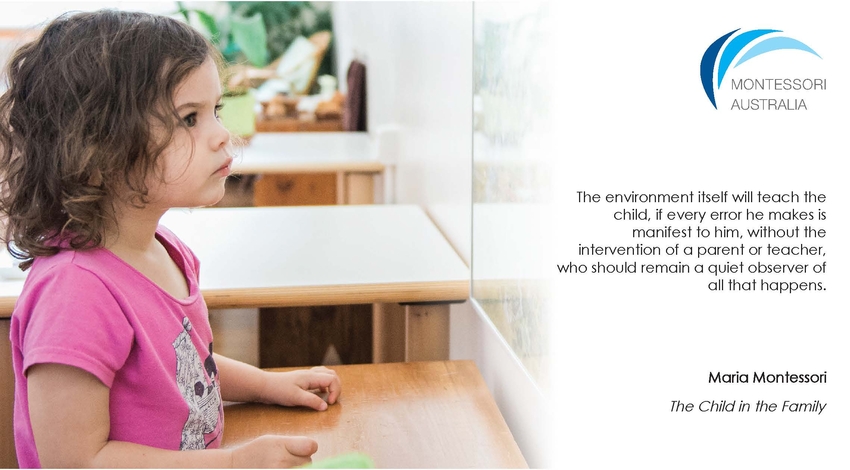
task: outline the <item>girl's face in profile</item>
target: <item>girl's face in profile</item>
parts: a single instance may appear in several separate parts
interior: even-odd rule
[[[230,174],[233,158],[230,149],[230,134],[222,125],[218,117],[221,95],[221,89],[217,67],[212,59],[207,59],[203,64],[191,73],[178,87],[174,97],[174,104],[186,128],[178,127],[174,132],[172,141],[160,157],[159,163],[163,169],[164,180],[148,181],[152,205],[160,208],[208,206],[217,203],[224,195],[226,177]]]

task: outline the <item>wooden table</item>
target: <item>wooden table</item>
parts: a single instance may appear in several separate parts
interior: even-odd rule
[[[403,334],[390,337],[376,332],[375,348],[402,348],[404,361],[448,359],[449,337],[449,302],[464,301],[469,297],[469,270],[420,207],[411,205],[359,205],[347,206],[175,209],[165,215],[161,221],[191,247],[201,261],[200,287],[209,308],[240,308],[334,305],[366,303],[403,303]],[[7,431],[0,429],[0,455],[11,449],[11,420],[13,380],[9,339],[9,319],[24,280],[0,280],[0,427],[8,427]]]
[[[210,308],[242,308],[249,307],[327,305],[386,302],[411,303],[464,301],[468,296],[469,270],[420,207],[413,205],[223,208],[168,211],[161,222],[176,233],[201,259],[201,289]]]
[[[448,302],[462,302],[469,296],[469,270],[420,207],[412,205],[342,206],[173,209],[160,220],[191,247],[201,261],[200,287],[209,308],[242,308],[335,305],[374,303],[407,303],[408,360],[446,359],[448,348]],[[0,318],[9,318],[24,280],[3,280],[0,284]]]
[[[319,446],[314,461],[349,452],[362,452],[371,457],[377,468],[528,468],[526,463],[477,368],[471,360],[334,366],[344,386],[340,401],[324,412],[255,404],[234,404],[225,407],[224,447],[233,446],[264,434],[304,435],[317,439]]]
[[[248,145],[237,150],[237,156],[233,168],[234,174],[257,174],[263,176],[254,184],[254,206],[277,205],[302,205],[316,199],[321,204],[370,204],[374,202],[374,176],[384,173],[385,165],[377,160],[376,146],[368,133],[360,132],[295,133],[276,132],[255,134]],[[331,192],[320,190],[323,194],[315,194],[318,189],[329,184],[332,188]]]

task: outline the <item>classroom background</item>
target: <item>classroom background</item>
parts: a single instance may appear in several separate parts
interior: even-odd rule
[[[551,41],[553,32],[548,3],[392,2],[205,2],[65,2],[32,4],[4,3],[0,9],[0,62],[17,46],[37,34],[39,25],[65,11],[110,8],[148,11],[182,19],[214,36],[230,65],[224,118],[233,132],[247,139],[224,200],[215,209],[389,205],[418,208],[461,264],[463,294],[450,302],[437,302],[446,313],[445,359],[473,361],[528,467],[548,466],[547,404],[550,386],[548,285],[544,274],[546,207],[550,200],[551,117],[560,111],[552,108],[550,92],[557,52]],[[218,352],[261,367],[386,363],[405,361],[397,336],[405,336],[404,312],[407,304],[425,310],[434,302],[387,302],[309,305],[249,308],[213,308],[210,313]],[[4,346],[0,354],[2,435],[11,436],[11,361],[8,349],[9,313],[0,317]],[[3,256],[0,296],[14,306],[14,293],[22,282],[7,254]],[[277,225],[267,238],[281,244],[298,239],[299,228]],[[14,467],[14,447],[8,437],[0,443],[4,465]],[[352,232],[346,250],[358,251],[369,245]],[[416,267],[402,267],[399,281]],[[248,120],[236,116],[238,109],[248,110]],[[334,231],[334,218],[323,228]],[[263,29],[263,38],[248,32]],[[420,253],[424,265],[429,254]]]

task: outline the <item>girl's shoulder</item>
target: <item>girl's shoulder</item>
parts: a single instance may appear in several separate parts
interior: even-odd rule
[[[64,292],[71,291],[76,292],[87,291],[93,294],[97,292],[114,294],[119,293],[120,297],[132,296],[139,293],[147,285],[142,274],[108,249],[98,248],[78,250],[64,249],[51,256],[37,257],[28,272],[19,301],[31,297],[37,297],[49,292],[51,296],[62,298]],[[165,226],[159,226],[155,235],[165,247],[169,254],[188,278],[197,281],[199,268],[199,261],[190,248]]]
[[[36,257],[29,271],[27,280],[48,276],[62,276],[70,274],[76,271],[91,271],[91,268],[104,261],[105,254],[103,249],[96,248],[87,250],[62,249],[54,255]]]
[[[54,255],[36,258],[27,275],[22,291],[17,300],[13,315],[25,323],[35,310],[60,311],[72,305],[75,311],[88,311],[95,307],[99,308],[115,305],[114,289],[111,288],[115,281],[109,278],[114,270],[109,267],[109,262],[99,250],[63,250]]]
[[[81,287],[85,283],[100,283],[114,273],[113,260],[110,251],[96,247],[96,249],[78,250],[64,249],[51,256],[37,257],[28,272],[24,286],[24,293],[38,285],[48,284],[58,286]]]

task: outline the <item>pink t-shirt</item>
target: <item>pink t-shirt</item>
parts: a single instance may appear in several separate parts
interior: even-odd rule
[[[175,450],[218,448],[223,427],[223,413],[218,372],[212,354],[212,337],[206,305],[199,291],[198,280],[199,262],[189,248],[167,229],[159,227],[156,236],[186,277],[190,294],[188,298],[176,299],[108,250],[63,251],[54,256],[35,259],[12,316],[10,339],[12,344],[15,381],[14,429],[18,463],[23,468],[40,467],[29,417],[26,372],[30,366],[40,363],[57,363],[77,367],[94,375],[109,388],[110,439]]]

